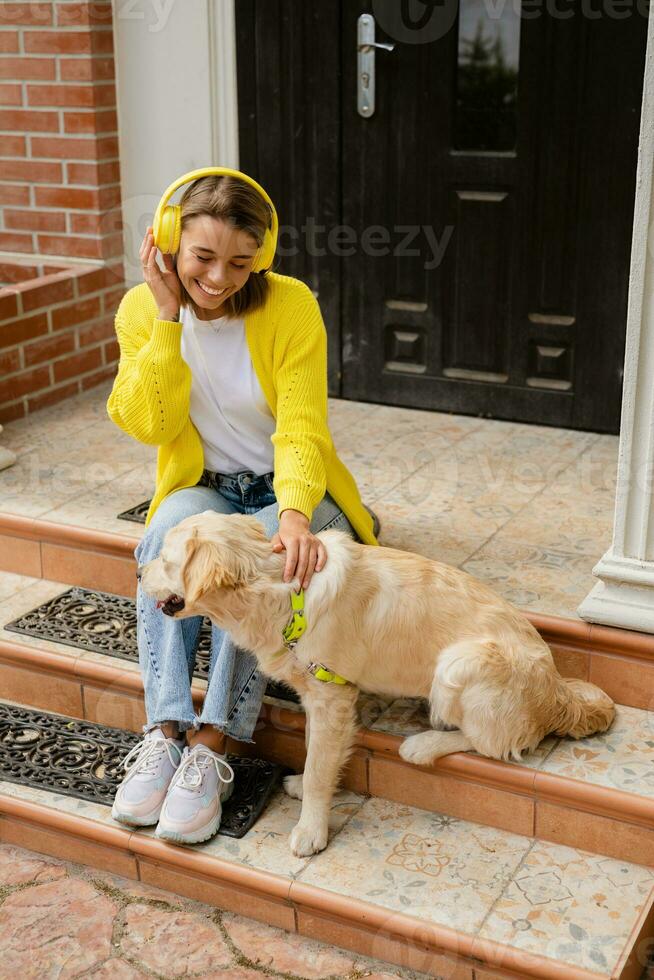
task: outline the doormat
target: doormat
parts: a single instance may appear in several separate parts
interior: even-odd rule
[[[136,606],[133,600],[106,592],[75,586],[5,625],[6,630],[138,663]],[[209,619],[204,618],[200,629],[193,676],[206,681],[208,677],[211,648],[211,624]],[[270,681],[266,690],[268,696],[299,704],[299,696],[290,688],[277,682]]]
[[[105,805],[111,806],[117,787],[125,773],[120,763],[132,747],[142,739],[142,735],[89,722],[0,702],[0,779]],[[229,754],[227,759],[234,771],[234,792],[224,804],[219,834],[240,839],[252,828],[265,808],[282,775],[290,770],[279,765],[255,758],[243,758]]]
[[[117,518],[137,523],[144,524],[151,501],[152,500],[147,500],[118,514]]]

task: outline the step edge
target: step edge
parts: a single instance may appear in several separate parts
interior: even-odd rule
[[[498,968],[512,970],[520,977],[524,975],[542,980],[609,980],[609,974],[602,974],[540,955],[505,946],[493,940],[475,938],[472,950],[473,957]]]
[[[42,518],[27,517],[0,512],[0,535],[4,535],[38,541],[47,544],[79,548],[83,550],[96,552],[110,556],[133,559],[133,552],[141,539],[112,532],[80,527],[76,525],[48,521]]]
[[[26,668],[32,667],[46,673],[76,676],[76,665],[79,655],[77,648],[71,648],[77,651],[73,654],[69,655],[52,650],[46,650],[17,641],[13,641],[0,638],[0,659]]]
[[[480,940],[474,936],[355,898],[256,869],[173,845],[130,831],[101,824],[86,817],[64,813],[44,804],[26,801],[0,793],[0,841],[2,815],[13,816],[40,829],[58,832],[135,856],[142,857],[183,872],[231,884],[241,889],[290,905],[296,910],[320,911],[345,924],[380,929],[413,945],[427,946],[430,952],[464,956],[488,966],[521,971],[520,975],[542,980],[607,980],[608,974],[601,974],[489,940]]]
[[[472,783],[524,796],[536,803],[541,802],[557,803],[573,809],[651,829],[654,824],[654,800],[641,796],[598,784],[587,783],[570,776],[561,776],[536,770],[524,770],[534,774],[532,787],[527,787],[527,778],[521,786],[512,773],[513,768],[499,761],[471,756],[466,753],[454,753],[436,762],[431,766],[414,766],[403,761],[390,747],[384,753],[390,761],[427,774],[449,776],[461,782]]]
[[[82,648],[69,648],[80,651],[71,656],[52,650],[47,650],[4,638],[0,638],[0,662],[4,661],[25,668],[32,668],[46,673],[57,674],[69,680],[78,680],[82,683],[107,683],[125,693],[143,695],[143,684],[139,670],[87,659]],[[205,696],[207,686],[196,678],[192,682],[192,688],[194,700]]]
[[[652,930],[654,926],[654,887],[653,887],[644,906],[643,910],[637,922],[636,922],[614,969],[611,980],[639,980],[645,969],[646,964],[639,961],[637,952],[640,941],[646,936],[651,942]],[[629,963],[629,959],[634,951],[636,951],[636,960]]]
[[[0,814],[12,816],[45,829],[55,830],[84,839],[89,842],[124,850],[127,854],[138,855],[165,862],[178,870],[206,874],[206,863],[223,871],[221,879],[248,889],[264,892],[266,897],[288,900],[289,882],[281,876],[240,865],[151,838],[140,835],[132,830],[102,823],[80,815],[60,811],[56,807],[0,793]]]
[[[539,772],[536,776],[535,787],[535,800],[539,801],[562,804],[568,806],[573,805],[575,809],[611,819],[616,819],[649,829],[654,826],[654,800],[624,791],[582,781],[574,778]]]
[[[531,623],[548,642],[552,637],[552,642],[561,642],[566,640],[569,645],[574,647],[579,646],[586,649],[590,640],[591,624],[582,620],[531,611],[524,611]]]
[[[343,921],[348,918],[360,926],[390,932],[415,944],[430,945],[447,953],[480,962],[485,966],[521,971],[519,975],[549,980],[608,980],[608,975],[590,971],[537,954],[529,953],[493,940],[482,939],[447,926],[415,918],[409,914],[375,905],[366,901],[337,893],[295,879],[291,888],[291,901],[304,910],[308,909]]]
[[[440,774],[449,775],[467,781],[481,782],[485,785],[507,791],[516,792],[526,796],[533,796],[536,770],[512,765],[493,759],[462,753],[453,753],[440,759],[428,766],[420,766],[404,762],[399,755],[399,748],[405,737],[361,728],[357,736],[357,745],[379,754],[388,756],[391,761],[401,764],[411,771],[415,770],[430,774]]]
[[[357,739],[357,746],[386,757],[391,761],[403,765],[409,773],[414,770],[432,775],[452,776],[465,782],[479,782],[487,786],[527,796],[533,796],[536,770],[525,767],[514,766],[496,759],[488,759],[483,756],[471,755],[466,752],[455,752],[440,759],[428,766],[417,766],[402,759],[399,753],[400,746],[404,740],[404,736],[381,732],[371,732],[370,729],[360,728]]]

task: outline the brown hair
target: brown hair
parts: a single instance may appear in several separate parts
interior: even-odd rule
[[[181,226],[182,232],[190,221],[200,215],[205,215],[228,222],[235,228],[246,232],[254,238],[260,247],[263,241],[266,228],[270,228],[272,223],[272,213],[269,205],[256,189],[243,181],[227,175],[209,175],[198,179],[186,187],[180,201],[182,211]],[[266,276],[267,270],[260,272],[251,272],[244,286],[225,300],[220,315],[229,318],[237,318],[264,305],[270,288]],[[189,306],[196,315],[199,309],[185,288],[181,283],[181,307]],[[173,259],[177,265],[177,252]]]

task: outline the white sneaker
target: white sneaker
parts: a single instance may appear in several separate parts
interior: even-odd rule
[[[180,765],[171,782],[161,812],[155,837],[177,843],[200,843],[212,837],[218,830],[222,814],[222,803],[229,798],[233,790],[234,772],[223,756],[216,753],[199,742],[191,749],[185,748]]]
[[[127,773],[117,790],[112,809],[112,817],[119,822],[140,826],[150,826],[157,823],[168,788],[182,757],[185,739],[167,738],[159,727],[147,732],[142,741],[133,747],[124,759],[122,764]]]

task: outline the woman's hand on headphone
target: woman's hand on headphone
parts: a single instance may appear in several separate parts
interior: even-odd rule
[[[175,268],[173,256],[167,253],[161,253],[165,269],[161,270],[156,260],[157,248],[154,244],[153,233],[153,226],[148,226],[139,253],[144,277],[153,295],[158,307],[160,319],[178,319],[181,299],[181,284]]]

